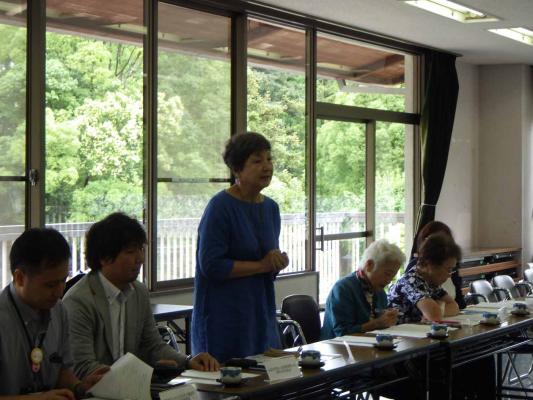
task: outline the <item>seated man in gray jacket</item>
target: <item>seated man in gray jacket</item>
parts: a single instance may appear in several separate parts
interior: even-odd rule
[[[157,364],[173,365],[177,367],[209,371],[217,370],[219,366],[217,361],[207,353],[200,353],[191,358],[177,352],[163,341],[156,327],[149,300],[149,293],[146,286],[136,280],[144,260],[144,247],[147,241],[146,234],[139,222],[121,213],[114,213],[93,225],[86,234],[86,259],[91,271],[70,289],[65,295],[63,301],[68,313],[75,374],[82,378],[103,365],[109,365],[129,351],[153,367]]]

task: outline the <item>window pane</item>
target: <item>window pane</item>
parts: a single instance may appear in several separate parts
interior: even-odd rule
[[[0,12],[1,21],[0,26],[0,150],[0,177],[16,176],[20,177],[25,175],[26,117],[26,34],[26,1],[7,0],[1,3]],[[25,183],[21,181],[0,181],[0,247],[0,287],[6,286],[11,280],[11,275],[9,263],[9,253],[12,242],[24,231],[25,215]]]
[[[80,260],[76,269],[84,269],[82,238],[89,225],[114,211],[121,211],[142,220],[143,202],[143,34],[143,0],[134,0],[127,2],[108,2],[105,8],[83,0],[74,0],[66,2],[48,0],[47,5],[46,62],[46,189],[45,200],[46,224],[51,224],[65,234],[70,243],[79,243],[73,249],[73,260]]]
[[[339,38],[324,34],[319,34],[317,38],[317,101],[323,102],[394,111],[412,112],[413,68],[413,56],[360,43],[353,40]]]
[[[0,147],[2,151],[0,155],[0,176],[21,176],[25,175],[26,88],[26,12],[25,1],[15,1],[11,0],[2,2],[0,9],[1,20],[0,25]]]
[[[209,184],[210,179],[229,180],[229,173],[221,157],[226,140],[230,137],[231,100],[230,19],[159,2],[158,93],[158,134],[157,138],[158,158],[158,249],[157,280],[162,281],[194,277],[195,267],[196,233],[200,218],[209,199],[217,192],[227,187],[227,183]]]
[[[5,287],[12,279],[9,262],[9,254],[12,243],[24,230],[25,216],[25,182],[0,182],[0,204],[2,204],[1,212],[0,229],[0,283],[1,287]]]
[[[325,302],[331,288],[338,279],[354,271],[365,245],[365,238],[338,240],[341,238],[328,237],[328,235],[338,235],[362,232],[366,231],[366,184],[365,180],[366,168],[366,124],[358,123],[318,120],[317,125],[316,192],[316,227],[323,231],[318,235],[316,246],[320,250],[316,251],[317,269],[320,273],[320,302]],[[322,232],[325,237],[325,241],[321,240]]]
[[[358,239],[324,241],[323,247],[323,251],[316,251],[316,258],[317,270],[320,271],[319,288],[319,304],[325,304],[328,296],[334,284],[341,278],[355,271],[365,248],[366,238],[356,238]],[[336,221],[330,221],[329,224],[334,224]],[[316,245],[320,247],[319,243]]]
[[[405,252],[410,251],[406,247],[406,229],[410,232],[411,219],[406,217],[406,205],[410,203],[413,190],[412,181],[407,173],[409,169],[407,163],[409,159],[406,155],[410,153],[408,147],[410,142],[406,133],[407,126],[399,123],[377,122],[376,127],[376,230],[375,234],[376,240],[384,238],[397,245]]]
[[[306,209],[305,182],[305,31],[253,19],[249,19],[248,27],[248,129],[265,135],[271,141],[274,164],[274,174],[271,184],[263,193],[276,201],[280,205],[281,218],[280,249],[288,253],[290,264],[284,273],[305,270]]]

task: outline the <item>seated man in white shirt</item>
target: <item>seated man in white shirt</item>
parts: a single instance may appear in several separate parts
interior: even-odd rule
[[[146,286],[136,280],[144,260],[144,247],[147,241],[145,231],[138,221],[121,213],[114,213],[93,225],[86,234],[86,259],[91,271],[70,289],[63,299],[69,315],[71,340],[74,362],[74,370],[79,377],[83,377],[104,365],[110,365],[124,354],[130,352],[152,366],[161,364],[207,371],[217,370],[219,366],[217,361],[207,353],[200,353],[191,358],[181,354],[163,341],[156,327],[149,300],[149,293]]]

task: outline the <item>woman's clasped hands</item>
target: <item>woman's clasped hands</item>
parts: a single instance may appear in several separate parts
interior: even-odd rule
[[[266,272],[272,272],[277,273],[287,267],[289,263],[289,259],[286,253],[282,252],[278,249],[274,249],[269,251],[266,255],[261,261],[264,267]]]

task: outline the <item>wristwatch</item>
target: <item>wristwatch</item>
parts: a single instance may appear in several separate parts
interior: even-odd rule
[[[186,369],[190,369],[190,362],[193,357],[192,355],[187,355],[185,362],[185,367]]]

